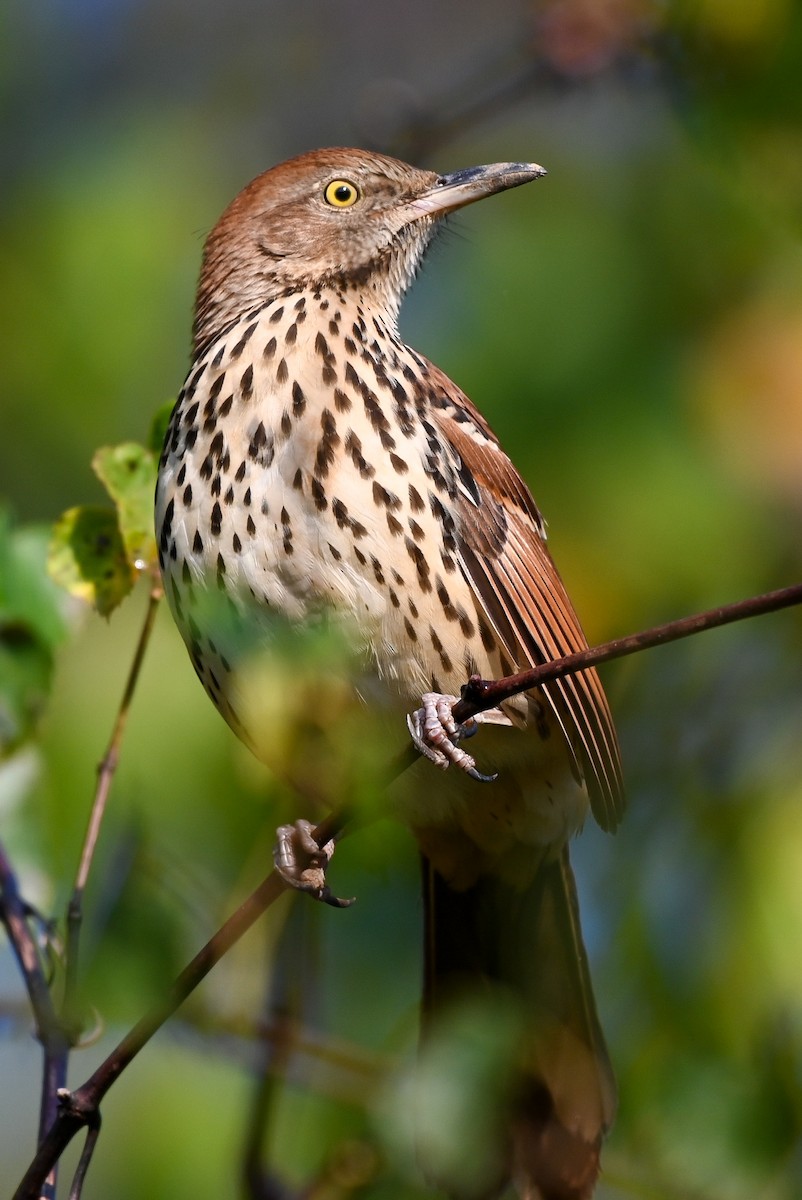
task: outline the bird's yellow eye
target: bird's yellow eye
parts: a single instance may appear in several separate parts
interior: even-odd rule
[[[354,205],[360,197],[360,192],[356,185],[350,181],[343,179],[335,179],[326,185],[324,192],[324,199],[330,205],[337,208],[346,208]]]

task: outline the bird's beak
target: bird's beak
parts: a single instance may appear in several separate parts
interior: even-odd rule
[[[407,204],[406,208],[411,221],[427,216],[439,217],[495,193],[525,184],[547,173],[543,167],[536,163],[498,163],[473,167],[440,176],[431,188]]]

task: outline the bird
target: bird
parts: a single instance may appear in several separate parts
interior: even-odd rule
[[[616,1112],[615,1084],[591,986],[568,847],[590,812],[604,830],[614,831],[623,811],[620,753],[609,707],[596,671],[587,670],[506,701],[481,717],[477,743],[498,774],[481,772],[463,742],[474,729],[455,726],[450,707],[468,677],[498,678],[586,647],[585,636],[547,547],[545,522],[526,484],[478,408],[444,372],[403,341],[397,324],[400,304],[446,216],[478,200],[538,180],[546,171],[534,162],[502,162],[439,174],[372,151],[335,147],[301,154],[260,174],[234,198],[206,239],[194,313],[192,364],[170,419],[158,472],[155,519],[164,592],[197,674],[217,708],[241,740],[259,749],[271,731],[254,733],[243,697],[241,627],[267,647],[275,618],[299,630],[330,619],[342,627],[361,664],[356,703],[405,713],[419,757],[393,808],[418,839],[424,873],[424,1025],[470,987],[502,989],[519,1000],[524,1023],[518,1079],[507,1098],[497,1174],[474,1185],[442,1183],[448,1195],[483,1200],[512,1182],[522,1200],[584,1200],[595,1191],[602,1143]]]

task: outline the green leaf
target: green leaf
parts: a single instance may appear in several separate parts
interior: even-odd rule
[[[47,576],[47,529],[36,527],[13,530],[6,514],[0,513],[0,758],[31,735],[47,698],[52,678],[53,650],[65,634],[64,595]]]
[[[103,615],[109,615],[134,586],[135,572],[126,550],[117,520],[117,515],[113,510],[94,506],[71,508],[64,513],[54,527],[48,561],[51,577],[72,594],[89,602]]]
[[[34,630],[22,621],[14,622],[0,621],[0,759],[34,732],[36,723],[45,705],[52,679],[53,655],[47,644],[38,638]]]
[[[156,561],[156,545],[153,527],[153,502],[157,469],[157,460],[155,454],[136,443],[124,443],[114,447],[103,447],[96,452],[92,461],[93,469],[115,503],[122,541],[130,563],[142,571]]]

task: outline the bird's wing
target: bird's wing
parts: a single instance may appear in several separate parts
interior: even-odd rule
[[[429,381],[440,402],[433,406],[434,419],[453,451],[457,493],[454,501],[460,566],[513,671],[586,649],[586,639],[546,545],[544,523],[529,491],[482,416],[437,368],[431,368]],[[606,698],[596,671],[591,669],[546,684],[542,689],[564,733],[575,762],[587,784],[594,817],[604,829],[613,830],[622,816],[623,802],[618,743]]]

